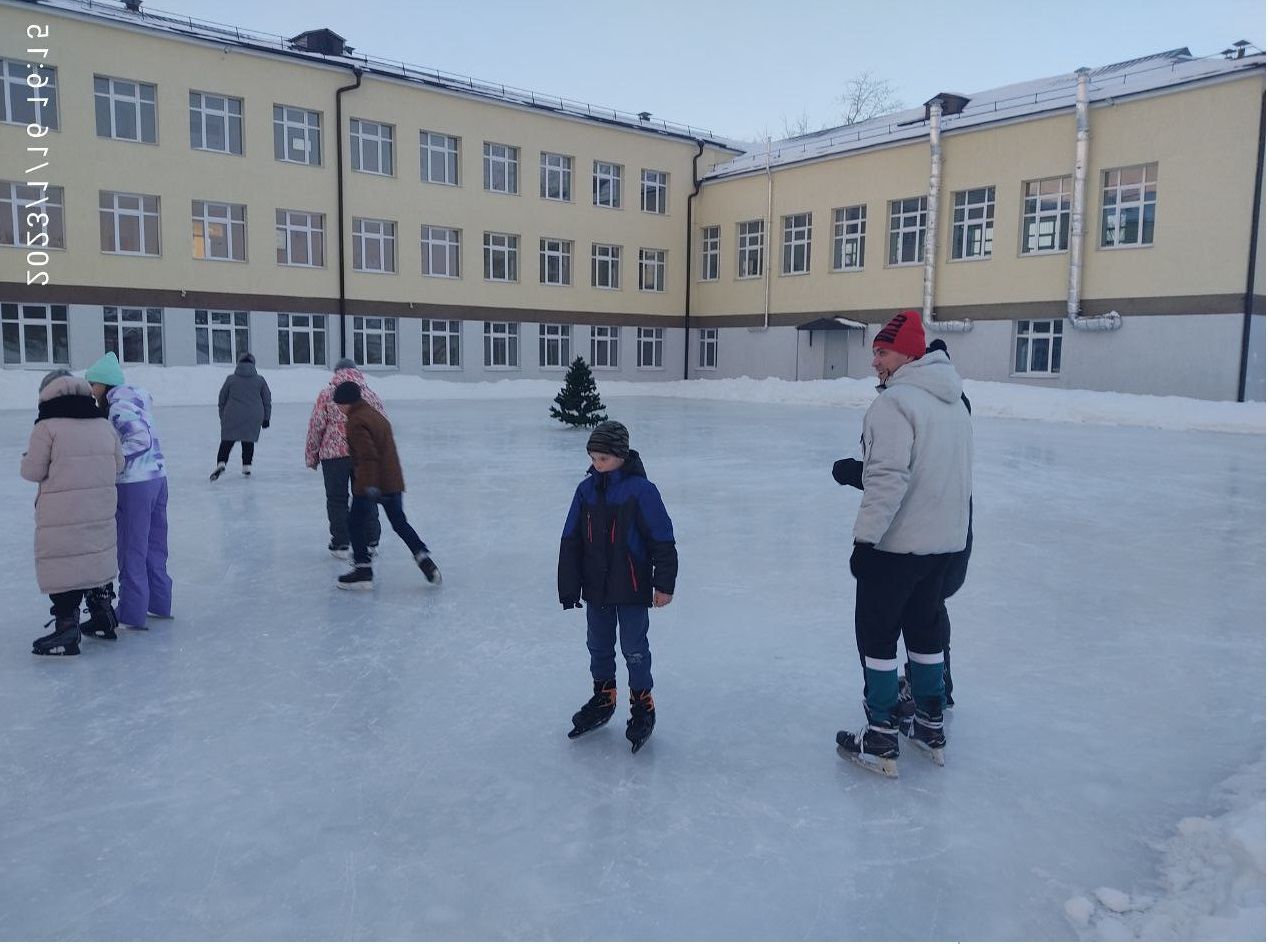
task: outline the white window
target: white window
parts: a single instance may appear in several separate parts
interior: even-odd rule
[[[844,271],[862,269],[864,265],[866,230],[866,204],[833,209],[833,271]]]
[[[461,366],[460,356],[461,350],[461,322],[457,320],[429,319],[423,321],[422,367],[436,369],[440,368],[457,369]]]
[[[428,276],[454,278],[460,278],[460,229],[422,225],[421,230],[422,256],[423,274]]]
[[[995,203],[995,187],[991,186],[955,192],[953,198],[952,237],[952,259],[989,258],[992,252]]]
[[[666,251],[658,249],[639,249],[639,291],[660,292],[665,291]]]
[[[159,308],[103,307],[104,345],[105,352],[113,352],[122,364],[163,364],[163,310]]]
[[[319,112],[291,106],[273,105],[275,160],[320,166],[321,162],[321,117]]]
[[[198,364],[236,364],[239,356],[249,351],[249,313],[245,311],[225,311],[195,310],[195,321],[196,360]]]
[[[1071,176],[1066,176],[1029,181],[1024,184],[1023,209],[1022,254],[1068,251],[1071,211]]]
[[[619,367],[619,326],[591,326],[590,362],[593,367],[614,368]]]
[[[490,281],[513,282],[518,281],[518,235],[486,232],[483,238],[484,279]]]
[[[420,132],[421,168],[422,181],[455,186],[459,185],[459,138],[425,130]]]
[[[0,181],[0,245],[34,248],[65,249],[64,199],[62,187],[39,188],[9,181]]]
[[[1157,163],[1152,163],[1108,170],[1103,172],[1101,247],[1153,245],[1157,191]]]
[[[713,328],[709,329],[699,329],[698,336],[698,368],[710,370],[717,368],[718,341],[718,329]]]
[[[539,269],[539,281],[543,284],[566,286],[572,284],[571,264],[572,256],[572,241],[552,238],[542,238],[540,242]]]
[[[518,368],[519,364],[518,350],[519,324],[506,322],[484,322],[484,367],[489,368]]]
[[[485,141],[483,170],[485,191],[513,194],[518,194],[518,157],[519,151],[517,147]]]
[[[275,214],[276,226],[276,256],[278,265],[324,267],[324,214],[304,211],[278,209]]]
[[[572,201],[572,191],[573,158],[569,156],[547,152],[541,152],[540,179],[540,195],[542,199],[561,201]]]
[[[243,99],[205,92],[191,91],[189,95],[190,148],[237,155],[243,155]]]
[[[96,133],[100,137],[149,143],[157,143],[156,105],[156,85],[131,80],[99,76],[94,76]]]
[[[621,165],[602,161],[593,161],[593,205],[617,209],[621,208],[621,189],[623,169]]]
[[[110,253],[158,256],[160,251],[159,196],[99,191],[99,217],[102,252]]]
[[[890,201],[889,250],[889,265],[911,264],[923,262],[927,217],[927,196],[921,196],[906,199]]]
[[[353,269],[357,271],[384,273],[394,273],[396,269],[396,225],[394,221],[353,217]]]
[[[291,314],[279,313],[277,317],[278,335],[278,364],[283,365],[309,365],[323,367],[327,365],[326,344],[326,315]]]
[[[641,176],[641,209],[645,212],[660,214],[667,214],[667,200],[668,174],[662,171],[643,169]]]
[[[0,333],[3,339],[4,363],[8,365],[44,366],[69,365],[68,320],[67,305],[51,305],[2,303],[0,307]]]
[[[783,216],[782,274],[802,274],[810,272],[812,225],[812,214],[808,212]]]
[[[570,352],[571,326],[564,324],[539,324],[539,363],[540,367],[564,368],[569,365],[571,358]]]
[[[719,279],[720,257],[720,226],[709,226],[701,228],[701,281],[713,281]]]
[[[644,369],[652,369],[663,368],[663,328],[645,328],[639,327],[637,331],[637,367]]]
[[[350,146],[352,170],[366,173],[390,176],[394,175],[394,129],[393,125],[362,119],[352,118],[349,123],[350,127]]]
[[[1020,320],[1016,322],[1014,374],[1055,375],[1060,371],[1063,320],[1057,319],[1044,321]]]
[[[616,245],[600,244],[592,244],[592,285],[597,288],[614,289],[620,289],[621,247]]]
[[[194,258],[212,260],[245,262],[247,257],[246,234],[246,205],[241,205],[194,200],[192,205],[193,248]]]
[[[355,316],[353,320],[353,359],[360,365],[374,367],[397,367],[397,319],[393,317],[369,317]]]
[[[0,122],[20,124],[35,124],[55,130],[59,128],[58,109],[57,71],[55,67],[38,65],[10,59],[0,59],[0,81],[4,82],[0,96]]]
[[[760,219],[738,223],[738,264],[737,273],[739,278],[749,278],[760,277],[764,270],[764,235],[765,221]]]

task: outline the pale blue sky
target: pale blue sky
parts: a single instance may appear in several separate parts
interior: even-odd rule
[[[865,2],[858,0],[653,0],[582,3],[500,0],[365,0],[359,3],[327,0],[146,0],[146,7],[288,36],[311,28],[328,27],[343,35],[360,53],[422,65],[631,112],[647,110],[659,118],[695,125],[732,138],[757,138],[765,128],[778,136],[784,118],[806,114],[814,127],[836,122],[835,99],[847,78],[865,69],[892,81],[905,105],[917,105],[940,91],[972,92],[1188,45],[1195,55],[1217,53],[1238,38],[1265,45],[1264,0],[1070,0],[1060,3],[996,0]]]

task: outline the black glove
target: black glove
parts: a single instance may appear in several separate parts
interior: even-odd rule
[[[583,604],[577,599],[569,599],[571,600],[561,601],[564,610],[569,610],[573,608],[583,608]]]
[[[270,424],[269,425],[269,420],[265,419],[262,423],[262,429],[268,429]]]
[[[863,464],[860,460],[851,458],[836,460],[832,468],[832,476],[839,485],[848,485],[862,490],[862,474]]]
[[[850,571],[857,580],[863,578],[875,552],[874,544],[862,542],[856,542],[850,558]]]

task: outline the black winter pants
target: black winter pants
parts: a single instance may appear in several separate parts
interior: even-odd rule
[[[350,485],[353,473],[353,461],[350,456],[320,460],[325,489],[327,513],[332,547],[345,548],[352,546],[349,524],[350,500]],[[381,526],[376,505],[369,510],[369,516],[366,526],[366,542],[372,546],[377,546],[381,537]]]
[[[62,592],[49,595],[52,604],[51,613],[56,617],[63,617],[72,615],[77,613],[84,597],[88,592],[87,588]]]
[[[255,447],[255,442],[244,441],[241,443],[242,451],[242,464],[249,467],[252,464]],[[235,441],[221,441],[217,455],[217,463],[222,464],[227,463]]]
[[[908,652],[938,654],[944,650],[949,623],[943,601],[944,575],[952,554],[916,555],[874,551],[868,556],[864,572],[857,580],[855,615],[856,640],[860,657],[887,660],[896,659],[898,637],[902,635]]]

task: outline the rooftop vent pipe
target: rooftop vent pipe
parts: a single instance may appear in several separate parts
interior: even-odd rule
[[[937,251],[938,203],[940,196],[942,155],[941,140],[941,119],[943,114],[944,96],[939,95],[927,102],[926,107],[929,120],[929,137],[931,166],[927,202],[924,250],[924,267],[922,320],[926,331],[941,332],[945,331],[964,332],[972,330],[972,322],[968,319],[956,321],[934,321],[933,305],[936,255]],[[949,96],[955,109],[959,110],[967,100],[959,96]]]
[[[1122,326],[1121,314],[1112,310],[1100,316],[1086,317],[1080,315],[1081,301],[1082,257],[1085,223],[1086,182],[1090,135],[1088,112],[1088,89],[1089,69],[1081,68],[1076,71],[1077,80],[1076,101],[1076,142],[1069,254],[1069,274],[1067,300],[1067,318],[1076,329],[1098,331],[1116,330]]]

